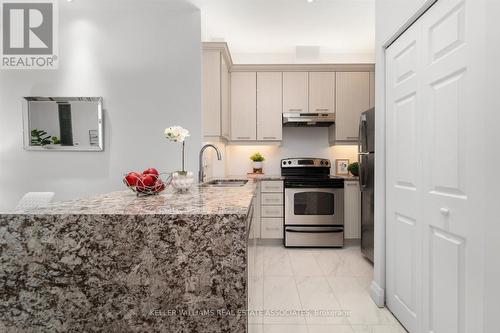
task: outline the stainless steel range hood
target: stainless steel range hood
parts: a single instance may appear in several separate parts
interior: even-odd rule
[[[326,127],[332,125],[335,121],[335,113],[311,113],[289,112],[284,112],[283,115],[283,126],[309,126]]]

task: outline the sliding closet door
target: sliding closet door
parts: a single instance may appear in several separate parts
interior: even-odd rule
[[[486,140],[481,128],[485,110],[481,107],[482,91],[481,43],[483,32],[478,6],[484,1],[439,0],[386,51],[387,155],[387,306],[410,332],[441,333],[471,333],[482,332],[482,306],[484,270],[483,226],[484,222],[482,205],[489,199],[484,197],[485,184],[476,168],[484,163],[486,153],[482,148]]]
[[[421,290],[421,240],[422,226],[420,201],[421,183],[421,165],[419,137],[421,112],[422,97],[419,88],[421,48],[420,33],[420,25],[415,24],[388,49],[386,55],[386,82],[387,174],[387,195],[386,228],[387,232],[386,249],[387,306],[410,332],[417,332],[417,322],[420,318]]]
[[[455,0],[440,0],[422,19],[423,68],[422,73],[424,103],[422,111],[424,116],[422,142],[424,147],[423,164],[423,218],[425,225],[423,236],[424,262],[424,332],[481,332],[482,321],[483,249],[482,233],[484,223],[481,203],[489,200],[483,196],[481,176],[475,169],[486,153],[482,150],[484,142],[481,124],[484,110],[480,107],[484,92],[480,87],[484,79],[478,75],[478,68],[483,65],[479,46],[473,47],[483,36],[472,31],[481,25],[472,12],[480,5],[478,0],[459,1]]]

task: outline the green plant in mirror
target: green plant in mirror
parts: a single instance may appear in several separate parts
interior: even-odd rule
[[[254,162],[262,162],[266,159],[258,152],[254,154],[249,158]]]
[[[46,134],[48,133],[44,130],[33,129],[31,132],[31,145],[34,146],[44,146],[53,143],[53,138],[49,135]]]
[[[353,162],[355,163],[351,163],[348,167],[348,171],[354,176],[359,176],[359,163],[357,162]]]

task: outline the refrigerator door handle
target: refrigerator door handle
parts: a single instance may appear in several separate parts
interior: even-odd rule
[[[363,114],[361,114],[359,123],[358,132],[358,163],[359,175],[358,179],[360,190],[362,190],[364,186],[363,181],[363,171],[362,173],[363,167],[363,156],[368,154],[369,153],[363,151],[363,139],[366,133],[365,134],[363,130],[366,123],[366,116]]]
[[[366,186],[364,182],[364,178],[363,167],[364,163],[363,162],[364,157],[369,155],[369,153],[358,153],[359,167],[359,175],[358,179],[360,188],[360,190],[363,190]]]

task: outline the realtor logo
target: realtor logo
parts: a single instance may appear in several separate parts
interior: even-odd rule
[[[57,25],[58,19],[57,4],[57,0],[0,0],[1,8],[1,22],[2,28],[1,39],[2,43],[1,50],[2,51],[0,68],[5,69],[56,69],[58,61],[57,53]]]

